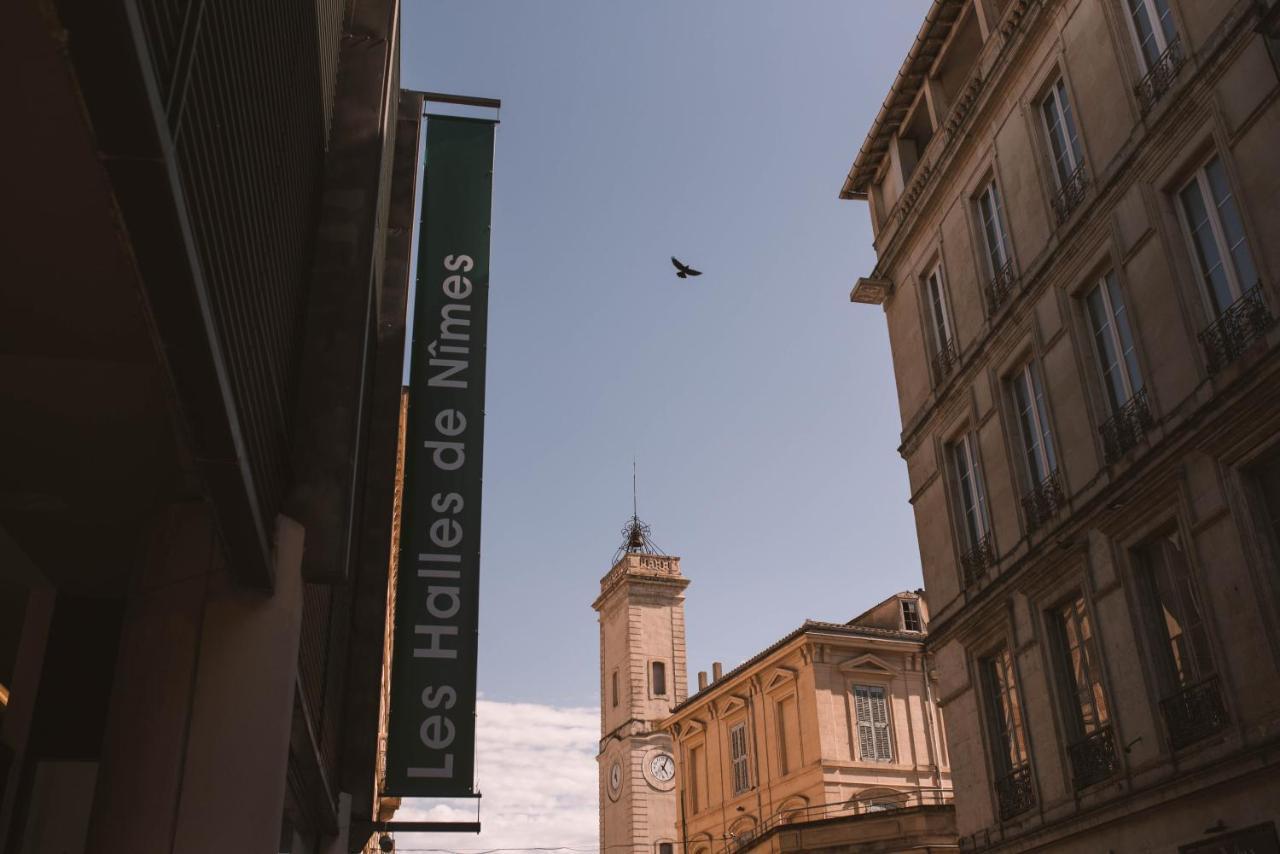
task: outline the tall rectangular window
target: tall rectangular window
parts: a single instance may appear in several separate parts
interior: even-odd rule
[[[996,652],[981,661],[980,667],[986,695],[996,770],[1003,776],[1021,768],[1028,763],[1028,753],[1025,740],[1020,702],[1011,655],[1007,647],[1003,647]]]
[[[900,604],[902,614],[903,630],[909,632],[923,632],[923,624],[919,610],[918,604],[914,601],[906,599],[901,599]]]
[[[1034,486],[1041,484],[1057,469],[1056,457],[1039,370],[1034,360],[1030,360],[1012,377],[1011,384],[1017,417],[1023,442],[1024,457],[1030,482]]]
[[[1041,102],[1041,111],[1053,161],[1055,176],[1059,187],[1066,185],[1083,161],[1080,143],[1074,119],[1063,79],[1059,77],[1051,86],[1048,93]]]
[[[1051,612],[1053,628],[1057,637],[1058,670],[1064,690],[1065,715],[1076,739],[1089,735],[1107,724],[1109,720],[1109,711],[1101,683],[1100,666],[1090,622],[1083,597],[1078,595]]]
[[[1145,601],[1143,611],[1160,689],[1160,710],[1172,745],[1176,749],[1208,737],[1226,726],[1226,713],[1219,684],[1213,672],[1213,660],[1198,591],[1180,534],[1175,528],[1137,548],[1140,593]]]
[[[950,363],[954,358],[954,343],[947,310],[947,306],[942,278],[942,269],[939,263],[928,276],[926,280],[927,303],[930,323],[929,327],[932,352],[936,365],[943,360],[947,363],[939,368],[950,368]]]
[[[691,814],[698,814],[706,805],[706,795],[705,791],[706,775],[704,764],[705,760],[705,754],[702,746],[695,746],[689,749],[689,791]]]
[[[884,687],[854,685],[855,714],[857,727],[860,758],[864,761],[892,762],[892,752],[888,717],[886,693]]]
[[[1029,754],[1025,739],[1023,717],[1012,658],[1007,646],[1002,648],[979,662],[980,677],[985,704],[995,777],[995,787],[1001,820],[1006,820],[1031,808],[1036,803],[1029,767]]]
[[[665,669],[665,663],[660,661],[656,661],[652,663],[652,678],[653,694],[656,696],[665,696],[667,692]]]
[[[778,747],[778,766],[780,776],[784,776],[794,770],[800,762],[798,739],[798,721],[796,717],[796,705],[794,697],[788,696],[777,701],[775,706]]]
[[[1085,300],[1092,333],[1095,354],[1111,410],[1115,414],[1128,401],[1144,387],[1138,365],[1136,350],[1123,297],[1120,291],[1115,273],[1111,271],[1107,273],[1087,295]]]
[[[978,209],[986,249],[989,272],[993,278],[998,277],[1010,258],[1000,201],[995,181],[991,180],[982,191],[977,200]]]
[[[990,527],[985,489],[977,462],[976,445],[976,434],[967,433],[950,446],[951,461],[955,475],[960,506],[962,525],[968,548],[974,548],[987,537]]]
[[[1180,534],[1174,530],[1146,544],[1139,549],[1143,593],[1146,599],[1148,620],[1162,682],[1162,691],[1166,696],[1199,683],[1214,672],[1200,599],[1185,553]]]
[[[730,753],[734,795],[742,794],[750,789],[751,781],[748,744],[746,722],[736,724],[730,728]]]
[[[618,671],[614,670],[611,674],[611,692],[612,706],[617,707],[619,703],[619,680]]]
[[[1215,318],[1255,285],[1259,278],[1247,241],[1238,205],[1230,188],[1222,158],[1216,155],[1199,169],[1179,193],[1184,222],[1203,285]]]
[[[1167,0],[1127,0],[1134,34],[1146,69],[1154,67],[1162,54],[1177,38],[1177,32]]]

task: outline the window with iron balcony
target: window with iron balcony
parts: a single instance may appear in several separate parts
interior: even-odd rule
[[[1119,770],[1119,758],[1112,731],[1110,709],[1101,681],[1101,669],[1089,613],[1082,595],[1078,594],[1050,611],[1048,618],[1054,642],[1055,669],[1060,685],[1060,697],[1068,741],[1067,748],[1075,789],[1083,789],[1108,779]]]
[[[1035,803],[1035,793],[1031,775],[1021,706],[1012,657],[1006,645],[978,662],[987,716],[998,813],[1001,821],[1006,821],[1032,808]]]
[[[994,179],[986,184],[974,203],[985,252],[985,261],[989,278],[986,293],[989,313],[994,314],[1002,307],[1014,290],[1015,282],[1013,263],[998,190]]]
[[[1216,675],[1197,584],[1191,571],[1180,533],[1173,529],[1142,545],[1136,554],[1140,578],[1139,588],[1143,599],[1147,634],[1161,697],[1159,705],[1171,746],[1179,749],[1203,740],[1225,728],[1227,719],[1219,683]]]
[[[1052,161],[1052,169],[1057,191],[1051,203],[1059,225],[1066,221],[1083,200],[1087,186],[1087,178],[1081,146],[1072,110],[1063,79],[1059,77],[1051,86],[1041,101],[1040,109]]]
[[[957,356],[944,286],[941,264],[937,264],[926,278],[924,285],[927,317],[928,333],[933,371],[936,383],[941,384],[951,372],[957,363]]]
[[[947,448],[955,480],[957,507],[960,523],[962,552],[960,562],[965,587],[976,585],[995,560],[985,487],[978,462],[976,433],[965,433]]]
[[[1028,534],[1039,529],[1054,517],[1065,503],[1065,497],[1060,482],[1053,438],[1039,369],[1033,359],[1023,365],[1009,381],[1016,419],[1021,436],[1025,474],[1029,488],[1021,498]]]
[[[1084,297],[1085,311],[1090,327],[1092,347],[1110,416],[1100,428],[1106,462],[1112,464],[1138,444],[1154,424],[1137,357],[1137,353],[1124,298],[1114,271],[1108,271]]]
[[[1252,347],[1276,322],[1267,304],[1245,232],[1236,197],[1232,191],[1223,159],[1216,155],[1195,172],[1179,193],[1179,209],[1189,248],[1196,264],[1202,297],[1211,317],[1211,322],[1198,336],[1204,349],[1210,374],[1218,373]]]
[[[1128,21],[1144,74],[1134,88],[1143,115],[1149,113],[1172,86],[1185,60],[1180,38],[1167,0],[1125,0],[1128,7]]]

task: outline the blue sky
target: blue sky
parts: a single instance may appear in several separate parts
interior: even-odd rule
[[[690,672],[740,662],[809,617],[843,621],[892,592],[922,584],[904,464],[896,452],[900,426],[883,314],[878,308],[848,303],[849,288],[874,262],[866,206],[837,198],[841,182],[923,18],[927,0],[551,2],[476,0],[411,0],[404,6],[402,83],[404,87],[502,98],[495,167],[481,611],[480,690],[488,700],[590,708],[598,703],[597,624],[591,605],[631,510],[631,464],[638,460],[640,512],[661,548],[684,559]],[[673,254],[706,272],[699,280],[677,280],[668,258]]]

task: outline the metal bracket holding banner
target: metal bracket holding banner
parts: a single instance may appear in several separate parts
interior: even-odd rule
[[[430,103],[438,103],[487,108],[501,109],[501,99],[454,95],[442,93],[420,92],[424,100],[424,105]]]
[[[405,797],[474,797],[481,486],[494,139],[496,120],[425,113],[425,101],[497,109],[500,100],[424,93],[424,113],[428,116],[411,348],[399,569],[397,579],[384,795]],[[415,832],[444,832],[447,829],[426,821]],[[391,822],[401,832],[409,829],[406,822]]]

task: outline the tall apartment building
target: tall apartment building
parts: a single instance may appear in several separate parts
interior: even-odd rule
[[[848,175],[841,196],[869,201],[877,266],[853,288],[852,301],[884,306],[903,423],[902,441],[933,621],[928,642],[937,659],[962,846],[970,850],[1280,852],[1280,381],[1280,93],[1276,66],[1277,3],[1258,0],[935,0]]]
[[[920,594],[905,592],[889,598],[847,623],[807,622],[726,674],[715,663],[710,684],[704,671],[698,675],[698,693],[681,703],[661,725],[674,741],[677,764],[680,851],[691,854],[780,854],[791,851],[824,854],[899,852],[953,852],[957,849],[949,767],[925,643],[929,615]]]
[[[0,258],[0,786],[0,852],[335,852],[361,849],[377,819],[378,722],[408,265],[421,96],[400,96],[398,0],[19,0],[3,10]]]

